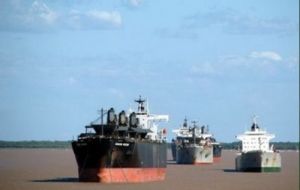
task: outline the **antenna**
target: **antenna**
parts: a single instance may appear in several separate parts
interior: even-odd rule
[[[197,122],[198,121],[193,120],[195,121],[191,121],[191,122],[193,125],[193,127],[195,127]]]
[[[146,98],[145,102],[146,100],[146,110],[148,113],[149,114],[150,114],[149,105],[148,98]]]
[[[253,122],[256,126],[257,124],[257,120],[258,116],[256,115],[254,115],[253,118]]]
[[[187,120],[186,116],[185,115],[184,124],[183,122],[183,127],[188,127]]]

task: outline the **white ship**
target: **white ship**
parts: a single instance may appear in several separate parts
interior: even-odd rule
[[[213,163],[213,146],[211,140],[212,134],[208,133],[204,126],[199,128],[194,121],[192,127],[188,127],[187,120],[185,118],[183,125],[178,129],[172,130],[176,135],[176,139],[172,145],[173,155],[176,159],[176,163],[181,164],[208,164]]]
[[[267,133],[267,131],[262,129],[258,126],[256,121],[256,117],[254,117],[252,125],[250,131],[247,131],[243,134],[236,136],[237,139],[242,141],[242,147],[241,152],[239,152],[235,160],[236,170],[241,171],[265,172],[277,172],[281,170],[281,157],[279,152],[274,151],[273,146],[270,147],[269,142],[271,139],[275,138],[275,135]]]

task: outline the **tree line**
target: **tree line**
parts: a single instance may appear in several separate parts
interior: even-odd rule
[[[71,148],[71,141],[37,141],[31,140],[33,141],[0,141],[0,148]]]

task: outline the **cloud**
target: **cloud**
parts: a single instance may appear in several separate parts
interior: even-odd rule
[[[278,18],[266,19],[248,15],[237,11],[232,9],[224,9],[222,10],[214,10],[207,13],[202,13],[200,12],[190,16],[186,17],[183,22],[182,27],[193,29],[198,29],[215,26],[219,26],[226,32],[230,34],[249,35],[261,34],[265,34],[269,35],[270,34],[285,35],[293,33],[299,33],[299,25],[297,22],[293,22],[289,20]]]
[[[254,15],[250,15],[228,8],[229,9],[213,10],[205,13],[203,12],[198,12],[194,14],[188,16],[184,18],[179,26],[172,28],[163,28],[156,31],[159,36],[163,38],[188,39],[195,39],[201,36],[201,29],[214,28],[210,30],[220,31],[232,35],[276,35],[281,36],[299,33],[299,23],[291,20],[280,18],[264,18],[258,17]]]
[[[290,57],[286,59],[286,64],[288,67],[288,68],[297,70],[298,72],[299,68],[298,70],[299,66],[299,56],[293,56],[295,57]]]
[[[281,56],[278,52],[272,51],[252,51],[247,54],[241,55],[228,55],[217,58],[216,60],[212,62],[210,61],[202,63],[193,64],[189,65],[188,71],[186,76],[192,81],[211,80],[211,81],[218,80],[218,81],[229,80],[235,81],[240,80],[248,80],[250,77],[254,80],[284,80],[288,81],[299,75],[298,74],[299,62],[299,57],[285,57]]]
[[[98,11],[94,10],[92,11],[88,11],[86,14],[89,18],[94,19],[99,22],[102,23],[102,22],[107,23],[109,23],[115,26],[120,26],[122,23],[122,18],[119,12],[115,11],[110,12],[106,11]]]
[[[141,6],[140,5],[142,2],[142,0],[128,0],[129,4],[135,7]]]
[[[57,19],[58,18],[58,14],[54,11],[49,8],[45,3],[38,1],[34,1],[32,4],[26,19],[28,22],[28,20],[31,22],[35,22],[35,21],[37,18],[42,20],[49,24],[50,24],[54,23]]]
[[[119,12],[115,11],[106,11],[92,10],[84,12],[79,11],[73,9],[67,14],[63,20],[66,25],[66,27],[73,29],[83,30],[88,29],[110,29],[119,28],[122,24],[122,18]]]
[[[129,8],[134,9],[140,7],[143,2],[143,0],[123,0],[122,3],[123,6]]]
[[[282,58],[278,53],[271,51],[262,51],[260,52],[254,51],[250,53],[250,57],[254,58],[258,58],[267,59],[273,61],[281,61],[282,59]]]
[[[222,63],[225,67],[236,68],[257,68],[264,69],[268,68],[269,69],[275,67],[276,63],[279,62],[283,62],[287,61],[277,52],[273,51],[253,51],[245,55],[229,55],[221,57],[218,62]]]
[[[6,11],[0,11],[0,30],[21,31],[47,31],[51,29],[61,30],[60,29],[66,30],[70,29],[85,30],[95,30],[112,29],[116,29],[122,26],[122,18],[121,14],[117,11],[100,10],[96,9],[90,10],[80,10],[71,9],[63,11],[54,10],[49,6],[45,3],[41,1],[34,1],[33,3],[29,4],[13,3],[6,5]]]
[[[212,75],[217,74],[217,73],[216,69],[213,64],[209,63],[206,62],[206,63],[192,65],[192,67],[190,69],[190,73],[195,75],[202,76]]]

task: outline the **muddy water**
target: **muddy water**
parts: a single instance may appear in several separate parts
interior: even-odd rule
[[[224,151],[221,162],[211,165],[201,165],[197,166],[187,165],[177,165],[172,161],[170,151],[168,155],[168,163],[166,181],[137,184],[109,184],[87,183],[81,183],[77,182],[77,167],[72,150],[68,149],[64,150],[60,149],[0,149],[0,190],[9,190],[22,189],[27,190],[43,189],[47,190],[54,189],[82,189],[86,190],[93,189],[110,190],[108,189],[137,190],[144,190],[151,189],[186,190],[192,189],[203,190],[252,190],[256,189],[261,190],[294,190],[299,189],[299,152],[282,152],[282,171],[278,173],[243,173],[234,171],[234,165],[235,151]]]

